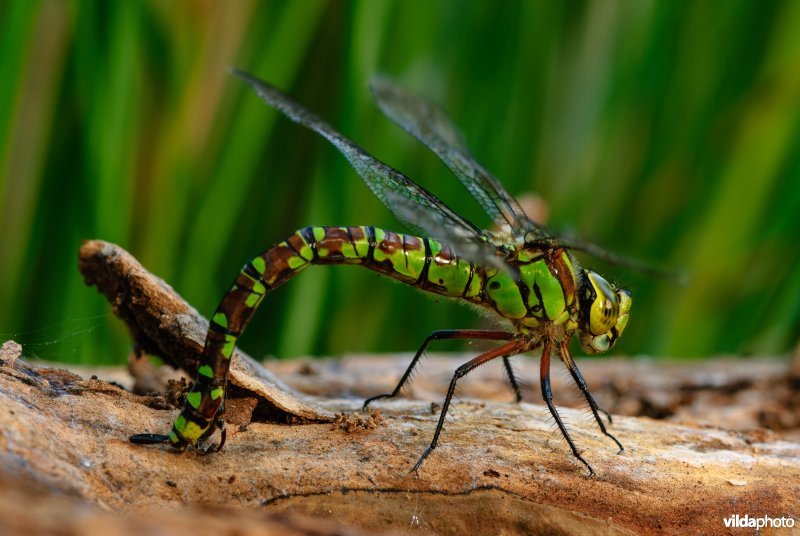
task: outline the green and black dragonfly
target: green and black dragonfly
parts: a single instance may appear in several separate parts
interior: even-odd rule
[[[623,449],[621,443],[607,431],[599,409],[567,347],[573,336],[577,336],[585,352],[598,353],[610,350],[627,325],[632,296],[594,272],[579,267],[569,250],[581,249],[619,262],[623,261],[596,247],[561,239],[528,218],[516,200],[472,156],[457,130],[435,105],[405,89],[378,78],[370,87],[382,112],[428,147],[446,164],[495,223],[494,231],[478,228],[405,175],[373,157],[326,122],[272,86],[241,71],[234,71],[269,105],[329,140],[345,157],[370,189],[412,234],[403,234],[371,226],[349,227],[305,227],[247,262],[213,314],[194,384],[187,395],[185,405],[168,435],[142,434],[130,438],[139,443],[167,442],[180,451],[192,446],[205,445],[216,430],[221,430],[221,443],[207,448],[220,450],[225,440],[223,413],[228,370],[235,345],[265,295],[313,264],[357,264],[427,292],[460,300],[492,312],[507,328],[502,330],[446,330],[433,332],[424,342],[392,393],[368,398],[364,406],[377,399],[397,396],[429,343],[434,340],[461,339],[502,341],[500,345],[474,358],[456,369],[441,408],[441,413],[430,444],[414,466],[415,471],[437,445],[458,380],[477,367],[496,358],[502,358],[519,401],[520,391],[507,358],[540,348],[540,382],[543,399],[576,458],[593,474],[593,469],[577,449],[553,403],[550,382],[550,360],[554,352],[563,361],[586,400],[601,431]]]

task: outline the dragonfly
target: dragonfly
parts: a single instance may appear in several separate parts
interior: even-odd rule
[[[498,345],[456,368],[443,402],[431,442],[411,470],[416,472],[438,444],[458,381],[479,366],[501,357],[518,402],[522,396],[509,361],[510,357],[540,349],[540,389],[548,409],[575,458],[594,476],[594,468],[582,457],[553,402],[550,378],[551,356],[559,356],[584,397],[601,432],[623,450],[622,444],[609,432],[599,413],[612,417],[598,406],[568,348],[575,336],[586,353],[597,354],[611,349],[627,326],[632,299],[630,292],[614,285],[594,271],[580,267],[571,252],[579,249],[625,265],[625,260],[592,245],[558,237],[529,218],[512,195],[472,156],[459,131],[434,103],[381,77],[371,82],[371,91],[381,112],[434,152],[448,167],[495,224],[491,229],[480,229],[434,195],[392,167],[375,158],[322,119],[268,83],[242,71],[233,70],[262,100],[295,122],[319,134],[339,150],[376,196],[409,231],[410,235],[372,226],[331,227],[311,226],[299,230],[246,263],[212,315],[196,378],[168,435],[140,434],[130,437],[135,443],[168,443],[180,452],[190,447],[217,452],[225,443],[224,404],[229,366],[236,344],[265,295],[312,265],[358,265],[432,294],[460,300],[490,312],[506,329],[467,329],[434,331],[424,340],[393,392],[366,399],[364,409],[376,400],[396,397],[409,380],[430,342],[455,339],[496,341]],[[210,437],[219,430],[220,444],[210,444]]]

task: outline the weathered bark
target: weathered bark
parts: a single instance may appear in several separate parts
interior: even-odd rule
[[[148,271],[124,249],[105,241],[94,240],[84,242],[79,252],[79,268],[87,284],[96,286],[109,300],[116,315],[127,323],[136,348],[140,352],[161,356],[169,364],[195,375],[208,327],[208,321],[186,302],[165,282]],[[232,388],[231,398],[255,396],[266,405],[259,410],[265,413],[279,413],[289,420],[305,420],[331,422],[333,415],[293,391],[238,348],[234,356],[229,374],[229,381]]]
[[[800,446],[795,441],[800,424],[799,375],[786,362],[731,360],[691,366],[647,361],[592,361],[580,363],[602,406],[616,414],[611,430],[627,448],[621,455],[582,410],[561,408],[581,452],[598,473],[592,478],[572,456],[542,405],[514,402],[499,365],[482,367],[461,381],[462,393],[439,444],[416,475],[408,471],[431,439],[443,390],[456,366],[468,358],[427,360],[408,393],[422,400],[402,399],[375,404],[383,413],[355,416],[363,398],[390,389],[411,356],[269,364],[295,390],[326,398],[313,405],[286,388],[252,362],[255,372],[235,377],[242,400],[268,403],[281,410],[257,412],[248,427],[231,427],[227,447],[216,455],[172,454],[166,446],[139,447],[128,442],[131,433],[167,431],[178,410],[161,395],[138,396],[117,385],[46,368],[34,369],[25,364],[6,357],[0,369],[0,533],[29,530],[75,532],[126,527],[145,532],[158,523],[167,532],[213,533],[255,530],[265,533],[352,533],[317,520],[369,530],[421,530],[458,534],[539,533],[545,534],[726,532],[722,519],[733,514],[780,517],[800,515]],[[81,249],[82,273],[112,299],[115,311],[127,321],[140,348],[173,359],[173,364],[192,370],[202,343],[204,321],[170,289],[115,246],[91,241]],[[537,361],[523,358],[516,366],[521,379],[536,378]],[[556,373],[553,386],[558,400],[573,389]],[[536,381],[524,387],[525,400],[538,400]],[[286,415],[300,416],[305,425],[286,425]],[[338,411],[347,414],[335,422],[319,423]],[[645,415],[674,421],[622,416],[618,413]],[[311,408],[312,420],[296,408]]]
[[[800,445],[783,440],[770,430],[730,431],[695,425],[679,425],[645,418],[615,417],[612,430],[627,448],[621,455],[579,409],[561,409],[581,450],[599,474],[591,479],[571,455],[540,404],[463,399],[455,406],[439,447],[433,452],[416,476],[408,471],[430,440],[438,413],[429,401],[399,400],[378,404],[384,418],[350,416],[349,422],[296,425],[258,422],[243,430],[231,429],[227,448],[214,455],[171,454],[166,446],[144,447],[130,444],[126,438],[134,432],[167,430],[176,412],[160,397],[135,395],[119,386],[50,369],[31,369],[20,361],[0,369],[0,529],[14,527],[14,518],[2,514],[24,509],[6,490],[14,486],[19,497],[43,507],[54,501],[63,513],[66,494],[73,505],[88,505],[75,510],[73,524],[94,515],[102,523],[115,523],[108,510],[130,518],[152,510],[168,530],[186,530],[188,517],[205,510],[197,519],[202,530],[212,526],[236,527],[239,516],[225,509],[246,507],[274,514],[302,514],[371,530],[421,528],[443,533],[495,534],[502,532],[582,534],[587,533],[722,532],[723,518],[733,514],[792,516],[800,511]],[[315,362],[319,375],[296,363],[279,365],[296,369],[291,378],[347,390],[374,378],[375,368],[361,375]],[[484,389],[503,386],[498,366],[463,382]],[[321,403],[328,412],[353,412],[359,408],[361,399],[334,399]],[[457,360],[439,359],[425,365],[435,378],[456,367]],[[399,369],[409,357],[382,360],[391,369]],[[44,518],[26,514],[32,527],[47,528]],[[187,511],[171,517],[164,508],[191,507]],[[242,516],[245,524],[264,518],[251,512]],[[654,375],[663,369],[651,364]],[[536,364],[525,362],[522,372]]]

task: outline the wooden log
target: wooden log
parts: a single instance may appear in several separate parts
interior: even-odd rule
[[[159,397],[135,395],[115,385],[61,371],[28,367],[21,358],[14,366],[0,366],[0,534],[27,508],[5,492],[12,489],[41,506],[69,495],[75,506],[73,523],[90,515],[111,523],[109,511],[128,517],[155,511],[166,532],[186,526],[185,516],[210,517],[230,528],[238,525],[228,509],[245,509],[241,522],[252,522],[253,511],[285,516],[299,514],[372,531],[422,529],[444,534],[551,533],[725,533],[724,518],[734,514],[796,516],[800,507],[800,446],[761,429],[745,433],[631,417],[616,417],[612,428],[627,448],[621,455],[580,410],[562,408],[576,441],[598,473],[592,478],[572,457],[541,405],[464,399],[456,405],[439,446],[415,475],[408,471],[430,440],[437,414],[430,402],[402,399],[379,404],[381,414],[355,415],[361,400],[341,399],[322,402],[324,410],[349,414],[337,423],[290,425],[265,422],[252,423],[243,430],[232,429],[226,449],[214,455],[172,454],[166,446],[144,447],[128,443],[130,433],[167,430],[176,412]],[[337,386],[360,379],[328,373],[318,379],[332,378]],[[32,515],[27,519],[33,529],[47,527],[43,519]],[[171,515],[162,511],[166,508],[191,509]]]
[[[137,351],[160,356],[169,364],[195,375],[208,327],[208,321],[191,306],[165,282],[145,269],[133,256],[119,246],[99,240],[91,240],[83,243],[79,251],[79,269],[88,285],[96,286],[112,304],[114,313],[127,324]],[[232,387],[231,398],[256,396],[267,406],[261,412],[282,414],[286,419],[331,422],[334,416],[292,390],[238,348],[232,359],[229,382]]]
[[[732,515],[783,518],[800,515],[800,467],[798,378],[785,361],[725,361],[691,367],[651,361],[592,361],[582,368],[605,408],[660,418],[615,416],[612,431],[627,448],[621,454],[580,409],[561,408],[583,455],[598,472],[594,478],[575,460],[541,404],[513,403],[499,367],[486,366],[464,379],[462,397],[454,407],[440,444],[417,474],[408,472],[430,441],[438,414],[436,403],[454,368],[468,357],[428,360],[410,392],[422,400],[401,399],[377,403],[380,413],[359,414],[362,398],[389,389],[411,356],[270,364],[291,388],[251,360],[237,381],[242,400],[266,401],[278,410],[256,413],[248,426],[232,427],[225,450],[212,455],[171,453],[165,445],[142,447],[128,442],[131,433],[167,431],[178,410],[161,395],[139,396],[117,385],[63,371],[28,366],[23,351],[9,344],[0,372],[0,532],[115,530],[120,525],[151,532],[155,523],[167,533],[215,534],[253,530],[266,534],[321,534],[419,530],[445,534],[726,533],[725,519]],[[90,241],[81,249],[81,271],[109,297],[143,351],[158,353],[191,372],[203,340],[204,320],[171,289],[116,246]],[[519,370],[523,379],[535,375],[536,360],[522,360]],[[286,415],[295,415],[303,425],[287,425]],[[557,398],[566,390],[564,382],[555,382]],[[330,398],[313,401],[299,391]],[[534,385],[523,390],[531,401]]]

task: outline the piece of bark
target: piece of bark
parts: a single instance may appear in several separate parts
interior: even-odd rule
[[[88,285],[94,285],[112,304],[114,314],[126,322],[137,351],[162,357],[166,363],[176,368],[182,368],[194,376],[203,347],[209,322],[192,307],[165,282],[148,271],[128,252],[116,245],[98,240],[90,240],[83,243],[79,251],[79,269]],[[273,418],[318,421],[332,421],[334,415],[294,392],[257,362],[237,348],[232,359],[228,380],[230,386],[229,395],[232,399],[240,396],[251,397],[255,395],[264,400],[266,406],[261,412]]]
[[[761,428],[727,431],[700,425],[684,425],[616,416],[611,430],[628,449],[620,455],[582,411],[561,409],[579,448],[598,473],[594,478],[574,459],[542,406],[482,400],[463,401],[455,406],[440,444],[416,476],[407,472],[430,441],[438,414],[435,402],[458,363],[424,369],[441,389],[433,397],[419,377],[410,391],[423,394],[425,401],[396,400],[377,404],[382,414],[354,415],[364,397],[389,389],[411,356],[378,363],[385,380],[365,377],[363,363],[327,368],[325,363],[271,365],[303,391],[320,395],[340,394],[359,397],[308,404],[245,355],[231,372],[232,394],[241,396],[241,428],[231,427],[226,450],[210,456],[169,454],[166,446],[141,447],[127,443],[130,433],[167,429],[176,412],[163,399],[137,396],[105,382],[47,370],[0,368],[0,528],[3,532],[3,482],[45,482],[45,492],[31,500],[46,505],[53,491],[77,496],[79,502],[132,515],[138,512],[203,504],[177,516],[197,515],[197,530],[211,528],[218,508],[249,506],[275,513],[302,513],[368,529],[426,530],[438,533],[495,534],[506,531],[549,534],[721,532],[724,518],[734,514],[792,516],[800,505],[800,446]],[[109,298],[116,313],[128,323],[138,348],[194,373],[208,324],[186,302],[117,246],[93,240],[81,247],[81,272]],[[628,364],[617,367],[629,375],[584,370],[591,385],[602,379],[598,395],[607,409],[676,419],[691,396],[707,403],[763,384],[713,377],[685,390],[685,384],[659,389],[672,374]],[[300,421],[333,419],[334,413],[343,413],[333,424],[282,425],[286,419],[248,424],[256,396]],[[511,392],[505,385],[480,381],[484,366],[462,382],[468,395],[491,399]],[[781,387],[772,391],[776,408],[793,396],[793,378],[775,375]],[[536,374],[536,363],[524,361],[522,378]],[[179,530],[167,514],[160,521],[168,532]],[[281,369],[294,366],[299,370],[295,378]],[[750,369],[752,379],[764,370]],[[530,400],[531,385],[523,390]],[[720,422],[732,420],[729,412]]]
[[[22,348],[20,344],[13,340],[9,340],[4,342],[0,348],[0,365],[5,366],[13,367],[15,361],[21,356]]]
[[[166,534],[195,518],[197,531],[209,532],[215,518],[233,524],[230,508],[247,508],[241,516],[244,527],[256,510],[270,514],[303,514],[370,531],[389,529],[405,532],[418,529],[445,534],[590,534],[725,533],[723,519],[734,514],[796,516],[800,509],[800,446],[763,429],[745,433],[616,415],[611,430],[627,448],[621,455],[582,411],[561,408],[582,453],[598,473],[592,478],[572,456],[541,405],[463,399],[455,405],[440,444],[416,475],[408,471],[430,441],[438,415],[429,401],[397,400],[378,403],[384,421],[374,426],[344,425],[327,423],[294,426],[272,423],[251,423],[244,432],[232,427],[225,450],[212,455],[174,454],[164,445],[144,447],[128,443],[130,433],[167,429],[176,411],[152,406],[152,400],[99,380],[83,380],[71,373],[30,368],[18,360],[15,369],[0,367],[0,475],[0,513],[26,509],[29,502],[9,505],[3,484],[24,489],[32,482],[43,484],[37,493],[24,499],[38,505],[67,496],[76,500],[75,518],[108,517],[102,510],[140,519],[172,507],[192,510],[155,516]],[[364,377],[334,368],[316,377],[317,383],[355,387]],[[360,398],[321,401],[326,411],[351,413],[361,406]],[[402,356],[384,364],[400,370],[411,356]],[[14,521],[0,514],[0,534]],[[457,359],[443,369],[455,369]]]

